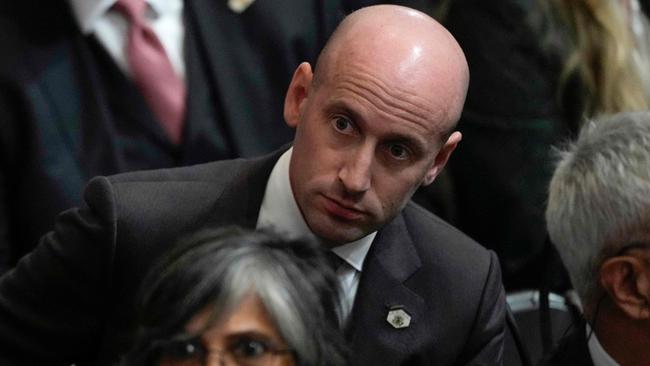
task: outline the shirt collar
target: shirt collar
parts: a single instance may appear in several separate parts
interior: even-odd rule
[[[276,163],[269,178],[260,210],[256,228],[271,228],[276,231],[293,238],[309,236],[313,236],[301,213],[291,190],[289,175],[289,169],[292,147],[280,157]],[[364,260],[377,233],[376,231],[356,241],[347,243],[331,250],[358,271],[362,270]]]
[[[586,326],[586,333],[587,335],[591,334],[588,341],[588,346],[589,352],[593,362],[594,366],[620,366],[606,351],[599,342],[595,333],[591,331],[591,328],[588,323]]]
[[[73,14],[83,34],[89,34],[93,32],[97,21],[105,12],[112,7],[116,0],[68,0],[70,4]]]
[[[83,34],[87,35],[94,32],[97,21],[115,4],[117,0],[68,0],[78,24]],[[145,0],[149,5],[156,15],[179,14],[183,9],[183,4],[182,0]]]
[[[372,244],[377,232],[375,231],[356,241],[352,242],[333,248],[332,251],[358,271],[362,272],[363,264]]]

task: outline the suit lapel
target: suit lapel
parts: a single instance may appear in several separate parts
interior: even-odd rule
[[[426,331],[421,320],[426,312],[424,300],[405,286],[404,282],[420,267],[421,263],[401,215],[379,232],[366,259],[346,335],[352,344],[353,356],[352,364],[359,365],[379,364],[390,365],[404,363],[406,355],[414,354],[419,339],[427,339],[421,335]],[[411,318],[409,327],[396,328],[386,321],[390,310],[401,307]]]
[[[237,108],[241,101],[255,98],[251,95],[236,95],[239,91],[247,89],[238,87],[242,81],[237,78],[243,66],[238,56],[237,48],[248,41],[239,39],[243,33],[238,19],[239,15],[234,13],[228,9],[226,1],[202,0],[185,0],[185,20],[192,23],[186,25],[186,29],[190,29],[196,35],[198,51],[205,58],[208,83],[214,90],[214,100],[225,102],[215,107],[223,112],[219,115],[220,125],[220,133],[224,134],[223,143],[234,141],[231,129],[224,121],[248,121],[248,116],[238,116],[237,113],[248,113],[246,108],[239,110]],[[235,156],[240,156],[236,146],[230,146]],[[246,69],[253,73],[253,69]]]
[[[86,51],[82,36],[74,29],[66,29],[64,35],[53,38],[47,46],[29,48],[28,58],[32,71],[31,78],[25,89],[33,106],[36,140],[48,149],[43,157],[44,167],[48,172],[51,168],[53,176],[60,176],[62,171],[66,171],[66,184],[59,187],[67,191],[63,196],[70,197],[79,197],[79,190],[90,176],[97,172],[107,174],[117,171],[113,145],[106,138],[107,134],[102,128],[108,125],[106,115],[96,103],[93,97],[98,87],[89,80],[82,59]],[[99,151],[103,151],[102,156],[96,156]]]
[[[310,40],[286,30],[286,24],[275,24],[277,14],[284,14],[285,18],[295,16],[291,5],[299,9],[295,13],[307,16],[311,2],[295,1],[288,5],[286,1],[256,1],[240,15],[229,8],[226,0],[185,0],[186,18],[195,32],[198,46],[205,64],[206,76],[214,96],[212,103],[222,103],[215,105],[221,130],[231,147],[233,156],[259,156],[292,140],[293,132],[282,120],[282,107],[284,99],[284,85],[290,80],[294,68],[303,59],[302,44],[311,45]],[[295,18],[296,25],[307,21]],[[309,45],[304,53],[312,52]],[[314,24],[305,25],[309,30]]]
[[[35,130],[43,142],[48,148],[46,159],[59,160],[45,165],[54,167],[58,171],[79,172],[78,185],[68,184],[70,197],[78,197],[80,188],[90,176],[114,174],[126,170],[126,165],[116,145],[116,123],[109,109],[108,97],[105,92],[106,87],[101,80],[101,71],[98,66],[97,57],[93,56],[93,47],[104,51],[94,39],[85,36],[77,29],[75,20],[66,12],[67,21],[74,25],[61,31],[62,35],[51,40],[48,47],[31,47],[29,59],[33,64],[33,78],[26,90],[35,106],[34,110],[38,112],[34,119],[38,126]],[[65,169],[61,168],[60,164],[71,164]],[[164,144],[164,135],[160,142]],[[139,118],[133,120],[139,123]]]
[[[39,126],[35,129],[42,134],[41,139],[45,141],[60,141],[61,145],[57,147],[51,146],[47,147],[57,150],[67,150],[67,154],[75,157],[79,150],[81,117],[79,113],[80,97],[76,84],[72,46],[67,42],[56,42],[50,47],[40,49],[36,48],[31,49],[29,60],[31,61],[34,72],[32,82],[27,85],[26,91],[35,106],[36,115],[34,117]],[[56,92],[62,89],[67,93]]]

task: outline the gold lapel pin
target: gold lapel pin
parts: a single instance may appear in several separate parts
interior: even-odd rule
[[[406,328],[410,326],[411,316],[405,311],[401,305],[399,306],[394,306],[390,307],[386,320],[393,328],[398,329]]]
[[[255,0],[228,0],[228,7],[234,12],[238,14],[239,14],[245,11]]]

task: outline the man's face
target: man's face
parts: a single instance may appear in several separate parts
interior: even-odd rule
[[[400,211],[420,185],[430,183],[440,171],[461,136],[456,132],[447,144],[443,144],[439,129],[441,121],[436,121],[435,116],[445,115],[417,96],[399,88],[389,89],[382,81],[366,75],[352,67],[342,73],[336,73],[330,79],[316,87],[304,89],[305,94],[296,98],[297,110],[295,123],[286,120],[297,128],[290,168],[290,176],[293,193],[304,218],[314,234],[325,240],[327,245],[334,246],[356,240],[382,227]],[[306,63],[300,66],[308,70],[307,79],[311,84],[311,70]]]

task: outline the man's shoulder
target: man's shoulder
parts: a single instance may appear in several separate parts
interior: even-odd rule
[[[150,183],[158,183],[163,184],[177,182],[185,182],[190,183],[195,182],[225,182],[236,177],[240,171],[246,170],[246,168],[254,165],[255,160],[251,159],[241,159],[222,160],[206,163],[180,167],[126,172],[106,177],[113,185],[127,185],[141,183],[145,184]]]
[[[222,191],[228,187],[232,186],[237,179],[247,180],[240,176],[247,171],[246,167],[250,165],[249,161],[242,159],[220,161],[184,167],[128,172],[106,177],[96,177],[91,180],[85,191],[85,197],[87,201],[94,196],[100,196],[108,192],[114,201],[117,208],[140,209],[151,211],[155,207],[163,207],[167,204],[172,205],[177,205],[183,201],[190,201],[197,205],[201,203],[209,204],[209,202],[219,197]]]
[[[174,168],[129,172],[106,177],[97,177],[92,179],[86,189],[84,196],[87,201],[93,197],[105,197],[106,192],[110,192],[109,196],[114,202],[116,209],[139,209],[151,211],[157,211],[166,205],[179,207],[191,202],[188,208],[200,206],[211,205],[222,197],[227,197],[231,200],[252,195],[263,190],[276,160],[275,155],[271,154],[263,157],[251,159],[237,159],[218,161],[190,166]]]
[[[114,185],[125,185],[152,184],[207,183],[217,185],[240,180],[267,179],[274,165],[286,148],[284,147],[266,155],[253,158],[241,158],[215,161],[207,163],[171,168],[135,171],[117,174],[106,178]]]
[[[489,256],[489,251],[474,240],[450,224],[440,218],[433,213],[413,202],[409,202],[402,213],[407,228],[412,238],[416,245],[425,246],[437,252],[443,252],[453,254],[462,252],[468,254],[472,254],[483,257]]]
[[[149,221],[154,222],[170,216],[194,216],[202,212],[207,212],[218,202],[222,205],[227,205],[224,210],[244,200],[251,203],[261,199],[269,175],[276,160],[275,155],[271,154],[260,158],[225,160],[185,167],[130,172],[106,177],[95,177],[89,182],[84,193],[84,199],[88,205],[103,212],[111,212],[118,220],[130,220],[141,223]]]

